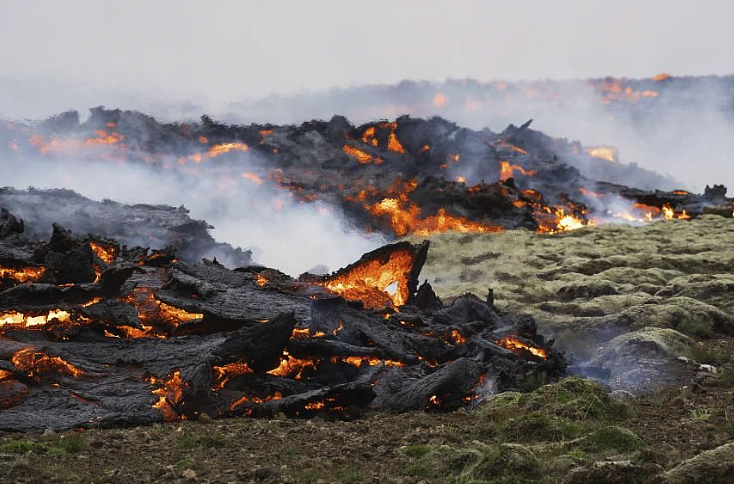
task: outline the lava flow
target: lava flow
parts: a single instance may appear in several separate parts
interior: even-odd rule
[[[496,341],[497,344],[522,357],[523,352],[528,352],[537,357],[545,359],[548,355],[545,349],[525,343],[515,336],[508,336]]]
[[[417,251],[409,243],[393,247],[391,251],[382,251],[378,250],[366,255],[356,263],[330,276],[325,277],[318,283],[330,291],[340,295],[347,299],[361,301],[366,307],[376,309],[387,307],[398,307],[407,303],[411,293],[411,280],[414,276],[414,267],[418,259],[426,256]]]

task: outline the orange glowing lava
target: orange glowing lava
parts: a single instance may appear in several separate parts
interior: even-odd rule
[[[153,377],[148,378],[148,382],[155,385],[159,385],[159,387],[151,392],[160,398],[152,407],[159,410],[163,415],[165,421],[173,421],[181,419],[173,406],[180,403],[183,397],[183,391],[189,385],[182,380],[180,371],[176,370],[167,380],[162,381]]]
[[[522,356],[523,351],[527,351],[536,356],[545,359],[547,358],[547,352],[542,348],[540,348],[524,343],[514,336],[508,336],[496,342],[500,346],[504,347],[519,356]]]
[[[40,351],[37,351],[33,348],[27,348],[15,352],[11,359],[12,363],[18,368],[26,372],[29,377],[35,377],[43,373],[47,373],[52,372],[66,374],[75,377],[81,377],[84,373],[82,370],[69,363],[57,356],[50,356]]]
[[[215,391],[223,388],[229,380],[239,375],[252,373],[252,369],[244,362],[236,362],[221,366],[213,366],[213,377],[214,381],[212,389]]]
[[[233,410],[237,407],[245,403],[250,403],[261,404],[270,401],[283,399],[282,394],[277,390],[273,395],[269,395],[263,398],[252,396],[253,397],[244,396],[234,402],[230,406],[230,410]]]
[[[46,325],[50,321],[66,322],[70,320],[70,315],[67,311],[56,309],[43,314],[33,316],[18,312],[14,312],[0,313],[0,327],[8,325],[15,325],[27,328]]]
[[[514,172],[516,171],[525,176],[535,176],[537,172],[536,170],[527,170],[522,167],[518,165],[511,164],[506,161],[500,161],[500,182],[508,179],[514,177]]]
[[[317,370],[316,369],[315,363],[311,360],[298,359],[291,356],[285,351],[278,367],[267,372],[269,375],[278,376],[296,379],[301,379],[303,371],[307,369]]]
[[[109,264],[113,263],[116,259],[118,254],[118,247],[112,244],[109,244],[97,241],[90,241],[89,243],[92,250],[96,255],[106,263]]]
[[[619,160],[619,153],[617,147],[607,146],[596,146],[592,147],[583,148],[585,152],[592,157],[604,160],[613,163],[617,163]]]
[[[349,145],[345,144],[342,149],[345,153],[351,157],[356,159],[360,164],[366,164],[373,163],[377,165],[381,164],[385,161],[378,157],[374,157],[359,149]]]
[[[19,282],[34,282],[40,279],[45,274],[45,267],[37,267],[29,266],[14,268],[0,266],[0,278],[9,278]]]
[[[443,94],[443,93],[439,92],[434,96],[433,101],[433,105],[436,107],[442,107],[446,105],[448,101],[447,97]]]
[[[319,284],[331,291],[342,296],[346,299],[361,301],[366,307],[378,309],[387,306],[402,306],[407,302],[410,295],[408,285],[414,262],[414,255],[410,248],[392,250],[386,257],[370,259],[360,263],[344,272],[336,274],[327,278]]]
[[[398,198],[385,198],[376,204],[370,205],[366,204],[364,209],[377,216],[389,216],[392,228],[397,236],[404,236],[408,234],[427,235],[449,231],[457,231],[465,233],[483,233],[500,232],[503,228],[472,221],[463,217],[458,217],[447,214],[445,208],[440,208],[435,215],[420,219],[420,209],[417,205],[407,202],[407,196]]]

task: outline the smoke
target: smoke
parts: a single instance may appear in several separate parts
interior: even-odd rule
[[[624,179],[608,180],[639,188],[684,189],[701,193],[706,185],[723,184],[734,188],[734,137],[729,136],[734,128],[734,77],[709,77],[673,78],[658,83],[650,79],[629,82],[635,87],[631,96],[644,90],[655,91],[659,97],[651,98],[642,96],[634,102],[625,99],[604,104],[599,90],[593,89],[590,81],[482,82],[471,80],[449,80],[441,83],[404,81],[394,85],[373,85],[281,96],[273,96],[255,101],[232,103],[222,117],[229,122],[246,123],[251,122],[296,123],[315,118],[328,118],[334,114],[342,114],[356,124],[383,118],[392,119],[405,113],[415,117],[443,116],[463,127],[478,129],[488,128],[498,133],[511,124],[519,125],[530,119],[534,120],[532,127],[554,137],[578,140],[585,146],[610,145],[619,148],[620,162],[638,166],[670,177],[665,183],[649,186],[635,175]],[[624,99],[627,81],[622,80],[622,91],[615,94]],[[434,101],[439,92],[443,96],[440,103]]]
[[[253,259],[260,264],[276,268],[292,275],[297,275],[318,265],[334,270],[358,259],[360,255],[386,242],[380,236],[363,234],[349,227],[338,210],[322,203],[302,204],[289,197],[287,192],[242,176],[240,172],[258,169],[251,154],[244,154],[238,158],[237,172],[226,165],[196,173],[154,168],[135,163],[120,164],[106,160],[84,160],[69,158],[42,159],[30,157],[0,162],[0,178],[3,186],[70,189],[94,200],[109,199],[124,203],[162,204],[188,207],[192,218],[205,220],[215,228],[211,232],[216,240],[253,250]]]

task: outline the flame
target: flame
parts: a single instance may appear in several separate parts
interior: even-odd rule
[[[442,107],[446,105],[448,101],[447,97],[441,92],[439,92],[434,96],[433,101],[433,105],[436,107]]]
[[[82,370],[69,363],[57,356],[50,356],[40,351],[37,351],[33,348],[27,348],[15,352],[11,359],[12,363],[18,368],[26,372],[30,378],[37,376],[41,373],[54,372],[66,374],[75,377],[81,377],[84,373]]]
[[[356,159],[359,163],[364,164],[374,163],[378,165],[384,162],[381,158],[372,156],[359,149],[346,144],[345,144],[342,149],[348,155]]]
[[[690,195],[690,192],[685,190],[679,189],[677,190],[673,190],[672,193],[676,195]]]
[[[462,176],[457,176],[455,180],[460,183],[466,183],[466,178]]]
[[[567,214],[563,207],[548,207],[540,205],[534,207],[534,216],[538,225],[537,233],[555,234],[575,230],[591,224],[578,216],[573,214]]]
[[[28,266],[17,268],[7,268],[0,265],[0,278],[9,278],[19,282],[35,282],[43,276],[45,272],[45,267],[38,267]]]
[[[408,284],[414,262],[412,250],[406,248],[392,251],[387,258],[376,258],[365,261],[340,274],[333,275],[318,283],[333,293],[341,295],[346,299],[362,301],[366,307],[378,309],[387,306],[401,306],[405,304],[410,296]]]
[[[519,356],[523,355],[523,350],[528,351],[534,355],[541,358],[546,359],[547,355],[546,351],[542,348],[537,347],[524,343],[514,336],[508,336],[496,342],[499,346],[504,347]]]
[[[10,378],[14,375],[11,372],[3,370],[0,370],[0,381],[2,381]]]
[[[526,170],[522,167],[518,165],[511,164],[506,161],[500,161],[500,181],[503,181],[509,178],[514,177],[514,172],[517,171],[526,176],[535,176],[537,172],[536,170]]]
[[[259,131],[259,134],[264,137],[271,135],[273,133],[273,129],[264,129]]]
[[[215,391],[223,388],[230,379],[243,374],[248,374],[253,372],[245,362],[236,362],[221,366],[214,366],[213,369],[214,383],[212,389]]]
[[[653,80],[657,82],[664,81],[670,78],[671,77],[669,74],[665,73],[661,73],[653,77]]]
[[[265,286],[269,281],[269,279],[268,278],[261,274],[257,274],[256,277],[256,284],[261,287]]]
[[[116,259],[118,254],[118,248],[112,244],[108,244],[97,241],[90,241],[89,243],[92,250],[96,255],[106,263],[109,264],[113,263]]]
[[[425,145],[420,149],[419,153],[423,153],[430,150],[430,146],[429,145]]]
[[[200,143],[204,144],[208,144],[208,141],[207,137],[204,136],[200,136],[198,139]]]

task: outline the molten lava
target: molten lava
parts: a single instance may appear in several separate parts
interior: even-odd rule
[[[159,325],[165,325],[175,327],[184,322],[195,320],[204,318],[202,313],[191,313],[182,309],[164,303],[155,298],[154,290],[150,288],[137,287],[132,293],[125,296],[123,301],[133,305],[137,310],[139,318],[145,330],[147,324],[151,327]],[[129,337],[143,337],[152,336],[148,330],[141,333],[134,328],[120,328],[125,330]]]
[[[45,267],[36,267],[28,266],[16,268],[12,268],[0,266],[0,279],[5,278],[9,278],[19,282],[34,282],[40,279],[45,274]]]
[[[26,372],[29,377],[36,377],[42,373],[48,373],[52,372],[66,374],[75,377],[81,377],[84,373],[82,370],[69,363],[57,356],[50,356],[40,351],[37,351],[33,348],[27,348],[18,351],[13,354],[11,361],[18,368]]]
[[[229,380],[239,375],[252,373],[252,369],[244,362],[236,362],[221,366],[213,366],[213,373],[214,381],[212,389],[215,391],[223,388]]]
[[[500,161],[500,182],[508,179],[514,177],[514,172],[517,171],[521,174],[525,176],[535,176],[538,171],[532,170],[527,170],[522,167],[518,165],[511,164],[506,161]]]
[[[351,157],[355,158],[358,162],[362,164],[366,164],[373,163],[377,165],[381,164],[385,161],[378,157],[374,157],[359,149],[349,145],[345,144],[342,149],[345,153]]]
[[[547,354],[544,349],[527,344],[523,342],[514,336],[508,336],[496,342],[499,346],[501,346],[505,348],[519,356],[522,356],[523,352],[526,351],[536,356],[544,359],[547,358]]]
[[[392,360],[383,360],[379,358],[371,356],[349,356],[345,357],[332,357],[330,361],[333,363],[343,362],[356,367],[361,367],[362,365],[373,366],[381,364],[394,367],[404,367],[405,365],[400,362]]]
[[[245,403],[249,403],[260,404],[270,401],[275,400],[279,400],[283,398],[281,393],[277,390],[273,395],[269,395],[263,398],[252,396],[253,397],[244,396],[234,402],[230,406],[230,410],[233,410],[237,407]]]
[[[453,230],[465,233],[485,233],[500,232],[503,228],[473,221],[466,218],[447,215],[445,208],[440,208],[435,215],[420,219],[420,208],[412,203],[407,202],[407,197],[387,198],[373,205],[366,204],[364,208],[375,216],[389,216],[392,228],[397,236],[404,236],[408,234],[422,235],[426,236],[436,233],[440,233]]]
[[[406,152],[402,145],[397,138],[396,134],[393,132],[391,132],[388,138],[388,144],[387,146],[388,150],[402,154]]]
[[[89,243],[92,250],[96,255],[106,263],[109,264],[113,263],[116,259],[119,251],[118,247],[112,244],[109,244],[97,241],[90,241]]]
[[[267,372],[269,375],[278,376],[296,379],[301,379],[303,371],[307,369],[316,370],[316,367],[314,361],[310,360],[299,359],[291,356],[285,350],[278,367]]]
[[[341,295],[346,299],[362,301],[365,307],[379,309],[385,307],[398,307],[407,303],[410,295],[408,286],[412,269],[415,261],[413,252],[407,248],[392,251],[385,257],[375,258],[360,262],[345,271],[328,277],[318,283],[333,293]]]
[[[585,152],[592,157],[604,160],[613,163],[617,163],[619,160],[619,153],[617,147],[607,146],[596,146],[594,147],[583,148]]]
[[[52,321],[63,322],[69,321],[71,315],[66,311],[57,309],[46,312],[48,313],[33,316],[18,312],[0,313],[0,327],[7,325],[11,325],[25,327],[43,326]]]
[[[174,421],[180,418],[173,405],[177,405],[181,402],[183,395],[183,390],[189,385],[182,381],[180,371],[175,371],[167,380],[163,381],[151,376],[148,380],[149,383],[160,386],[151,393],[159,397],[157,402],[152,406],[162,412],[165,421]]]

